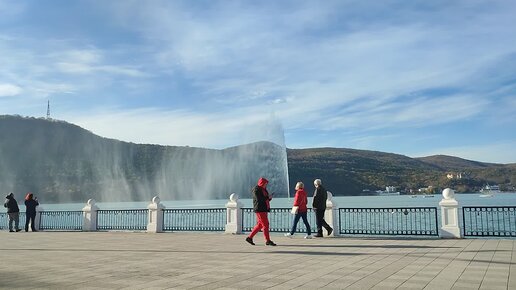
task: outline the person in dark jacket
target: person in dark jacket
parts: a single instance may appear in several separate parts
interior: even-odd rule
[[[25,198],[26,214],[25,231],[28,232],[29,223],[30,223],[32,232],[33,231],[34,232],[38,231],[35,228],[36,207],[39,205],[37,198],[33,199],[33,194],[29,192],[26,196]]]
[[[327,193],[326,189],[322,185],[322,181],[319,179],[315,179],[314,182],[315,189],[313,199],[313,208],[316,214],[317,233],[314,237],[323,237],[322,227],[323,227],[327,230],[329,236],[334,230],[328,225],[324,219],[324,216],[326,208]]]
[[[253,241],[253,237],[261,230],[263,230],[264,236],[266,241],[266,245],[273,246],[277,246],[274,242],[270,240],[269,229],[268,213],[270,210],[270,200],[272,200],[272,195],[269,194],[266,188],[268,183],[268,180],[262,177],[261,177],[258,182],[257,186],[254,187],[252,191],[253,199],[253,208],[256,215],[257,223],[250,234],[245,240],[252,245],[256,245]]]
[[[302,218],[304,223],[307,230],[307,235],[304,237],[307,239],[312,239],[311,232],[311,228],[307,218],[307,194],[305,190],[304,191],[304,186],[303,182],[297,182],[295,189],[296,189],[293,206],[297,206],[297,213],[295,214],[291,230],[290,232],[285,234],[286,237],[291,237],[294,235],[298,223],[300,218]]]
[[[18,232],[22,230],[19,227],[19,209],[18,204],[14,197],[14,193],[10,193],[10,194],[6,196],[6,200],[4,204],[4,207],[6,207],[9,218],[9,232]],[[13,221],[15,226],[14,231],[13,228]]]

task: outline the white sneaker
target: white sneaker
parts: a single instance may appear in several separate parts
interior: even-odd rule
[[[292,235],[289,233],[285,233],[284,236],[287,237],[292,238]]]
[[[305,237],[303,238],[308,239],[312,239],[312,235],[305,235]]]

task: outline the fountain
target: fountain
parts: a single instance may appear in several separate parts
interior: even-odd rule
[[[278,121],[261,122],[245,126],[242,132],[235,132],[239,137],[238,144],[245,144],[223,149],[208,149],[204,148],[137,144],[99,137],[77,126],[62,121],[19,117],[0,117],[0,132],[11,137],[3,139],[0,143],[0,171],[4,173],[0,177],[0,187],[19,195],[29,191],[34,192],[46,203],[57,203],[82,202],[93,197],[97,202],[147,201],[158,194],[162,200],[175,200],[226,199],[230,193],[238,193],[241,198],[249,198],[251,189],[262,175],[270,181],[268,189],[281,197],[288,197],[288,171],[283,129]]]

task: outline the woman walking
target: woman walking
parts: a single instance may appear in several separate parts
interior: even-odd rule
[[[292,227],[290,232],[285,234],[286,237],[292,237],[296,230],[297,224],[300,218],[302,218],[306,228],[307,232],[305,239],[312,239],[311,232],[311,228],[307,218],[307,194],[304,189],[304,184],[301,182],[297,182],[295,189],[296,189],[293,206],[298,208],[293,221]]]
[[[249,235],[246,240],[249,244],[254,245],[253,238],[260,230],[262,230],[266,241],[266,245],[273,246],[277,246],[274,242],[270,240],[269,232],[269,228],[268,213],[270,210],[270,200],[272,200],[272,195],[269,194],[266,188],[268,180],[262,177],[261,177],[258,182],[257,186],[254,187],[252,191],[253,199],[253,208],[256,215],[257,223]]]
[[[25,199],[26,210],[26,214],[25,231],[28,232],[29,223],[30,223],[32,232],[36,232],[35,225],[36,208],[39,204],[37,200],[37,198],[33,199],[33,194],[29,192],[26,196]]]

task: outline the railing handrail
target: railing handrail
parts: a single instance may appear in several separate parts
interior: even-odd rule
[[[180,208],[168,208],[162,210],[164,211],[171,211],[188,210],[194,211],[209,210],[226,210],[226,208],[222,208],[223,207],[219,208],[184,208],[186,209]]]

